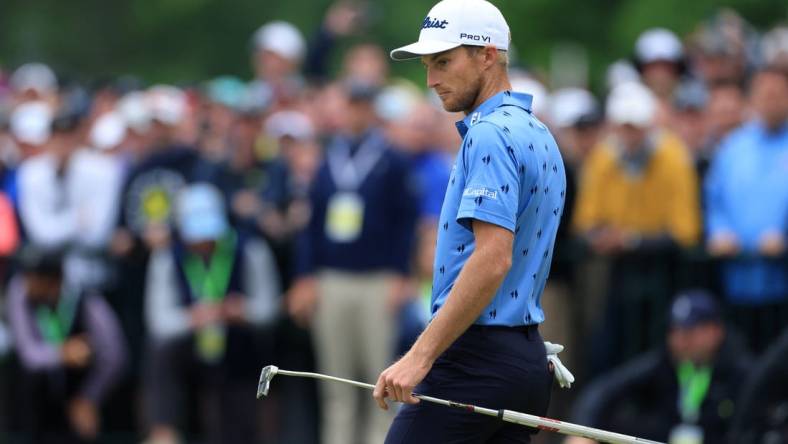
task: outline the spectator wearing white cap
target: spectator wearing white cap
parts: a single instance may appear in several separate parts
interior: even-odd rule
[[[613,364],[615,360],[637,353],[657,340],[655,322],[643,317],[643,307],[662,309],[664,295],[673,289],[663,287],[670,282],[666,256],[677,247],[691,247],[698,241],[700,226],[697,177],[690,154],[682,141],[675,135],[654,126],[657,98],[644,84],[626,83],[616,87],[607,98],[606,116],[612,132],[588,157],[581,172],[573,222],[575,230],[585,238],[593,252],[610,260],[612,265],[610,276],[611,289],[608,298],[608,308],[601,337],[620,345],[618,355],[601,358],[593,364],[597,371]],[[646,278],[651,279],[652,285],[642,285]]]
[[[116,223],[117,207],[122,180],[122,172],[118,163],[103,154],[87,149],[83,145],[83,116],[80,111],[64,106],[45,131],[53,133],[43,152],[23,161],[18,172],[19,219],[24,232],[31,243],[37,247],[66,249],[65,270],[67,282],[81,289],[92,289],[99,288],[107,283],[109,266],[104,256]],[[17,108],[36,105],[30,102]]]
[[[277,106],[283,101],[287,101],[296,96],[303,83],[300,73],[300,68],[306,52],[306,43],[302,33],[293,24],[283,21],[272,21],[261,26],[254,34],[252,38],[253,49],[252,62],[255,78],[250,86],[252,94],[272,106]]]
[[[149,334],[148,410],[151,429],[150,443],[178,443],[177,433],[185,406],[181,397],[191,377],[196,383],[195,393],[215,408],[204,410],[203,418],[207,443],[240,443],[255,442],[255,408],[253,398],[244,395],[248,384],[254,381],[261,350],[256,347],[259,330],[270,325],[277,313],[279,290],[278,274],[269,248],[262,240],[246,237],[229,224],[223,195],[217,188],[207,183],[194,183],[179,193],[176,203],[176,238],[171,246],[153,251],[148,267],[145,292],[145,316]]]
[[[636,65],[641,74],[644,83],[661,99],[668,99],[677,85],[684,68],[684,52],[682,43],[673,32],[664,28],[653,28],[643,32],[638,38],[635,44],[635,59]]]
[[[21,66],[14,71],[9,80],[9,84],[13,93],[13,101],[17,103],[22,103],[30,101],[43,101],[52,106],[56,104],[58,88],[58,81],[56,75],[49,66],[41,63],[29,63]]]
[[[274,139],[280,154],[267,168],[267,183],[255,190],[255,196],[258,202],[257,209],[254,215],[256,227],[269,238],[281,244],[291,241],[296,233],[300,232],[308,222],[310,213],[308,194],[314,175],[322,160],[321,151],[316,139],[315,127],[308,116],[298,111],[281,111],[269,116],[264,125],[264,133]]]
[[[17,148],[19,156],[23,160],[42,152],[51,136],[51,127],[54,116],[51,106],[45,102],[41,101],[31,101],[20,105],[15,108],[10,116],[9,123],[10,134]]]

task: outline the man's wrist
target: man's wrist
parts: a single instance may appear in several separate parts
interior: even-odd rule
[[[431,350],[422,343],[417,341],[408,353],[419,365],[426,367],[431,367],[437,358],[433,350]]]

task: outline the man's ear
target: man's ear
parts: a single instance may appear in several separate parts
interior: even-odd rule
[[[486,45],[481,52],[484,58],[483,64],[484,62],[484,68],[488,69],[496,64],[498,59],[498,49],[491,45]]]

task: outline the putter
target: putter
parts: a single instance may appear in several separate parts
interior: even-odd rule
[[[419,394],[412,395],[421,400],[484,415],[495,417],[507,422],[519,424],[538,429],[591,439],[612,444],[664,444],[658,442],[617,433],[561,421],[557,420],[504,409],[496,410],[441,399]],[[344,383],[358,387],[373,390],[375,385],[317,373],[282,370],[272,364],[262,369],[257,390],[257,399],[268,395],[270,388],[271,381],[277,374],[287,376],[309,378]]]

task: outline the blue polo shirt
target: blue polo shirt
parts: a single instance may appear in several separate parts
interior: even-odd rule
[[[471,221],[475,219],[500,226],[515,233],[511,268],[490,304],[474,323],[484,325],[521,326],[541,323],[545,318],[540,302],[550,266],[556,234],[563,210],[566,191],[566,177],[563,163],[557,144],[548,129],[531,113],[531,95],[505,91],[490,98],[456,125],[464,140],[455,161],[441,211],[438,232],[431,304],[433,317],[445,302],[463,266],[475,249]]]

